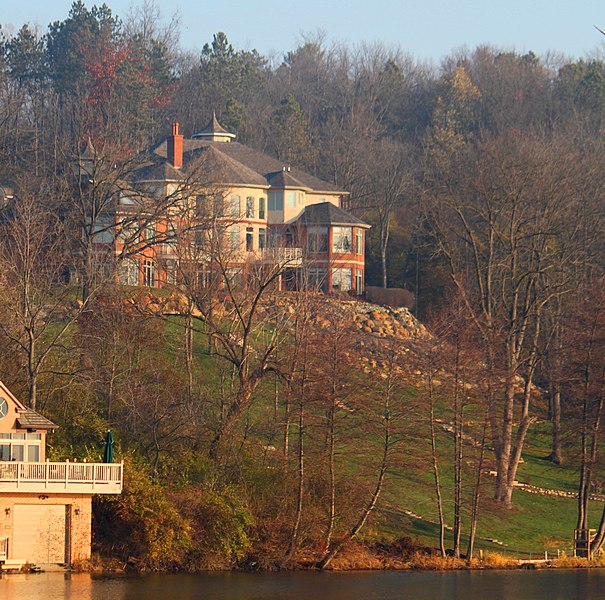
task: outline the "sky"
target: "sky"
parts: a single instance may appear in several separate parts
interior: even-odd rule
[[[448,54],[463,47],[473,48],[482,44],[489,44],[505,50],[532,51],[541,56],[551,51],[573,58],[591,55],[605,48],[605,37],[593,27],[605,30],[605,4],[600,0],[404,0],[300,0],[293,2],[282,0],[153,0],[167,21],[176,11],[181,17],[181,48],[197,52],[219,31],[224,31],[236,49],[256,49],[262,54],[279,60],[285,52],[295,49],[303,40],[323,34],[326,43],[345,43],[350,46],[378,42],[390,47],[399,47],[417,59],[433,61],[436,65]],[[18,28],[26,21],[46,32],[47,23],[67,17],[72,0],[0,0],[0,25]],[[115,14],[123,18],[133,6],[140,6],[144,0],[105,0]],[[91,7],[96,2],[85,0],[86,6]]]

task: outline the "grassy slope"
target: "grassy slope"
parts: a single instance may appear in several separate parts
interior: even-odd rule
[[[502,510],[490,501],[493,488],[493,478],[485,476],[483,488],[476,547],[523,556],[530,555],[543,555],[544,551],[570,553],[576,517],[576,499],[538,495],[519,490],[514,493],[512,510]],[[405,441],[408,457],[423,456],[421,463],[404,460],[388,474],[384,491],[374,518],[374,524],[366,529],[366,535],[390,538],[409,536],[428,546],[438,546],[437,513],[434,490],[432,467],[428,458],[427,438],[411,438]],[[534,425],[529,435],[517,479],[522,482],[549,489],[573,491],[577,480],[577,470],[572,459],[565,466],[558,467],[543,459],[549,452],[548,423]],[[449,459],[453,452],[451,436],[441,432],[438,440],[440,451],[440,471],[446,523],[451,524],[453,473]],[[217,382],[216,364],[203,352],[196,352],[197,368],[203,371],[206,382]],[[272,418],[268,402],[265,410],[260,403],[254,403],[254,420],[261,422]],[[166,329],[167,339],[180,336],[182,329],[173,321]],[[594,502],[591,508],[593,521],[598,520],[604,504]],[[464,531],[468,531],[468,514],[471,508],[467,505],[465,509]],[[470,488],[473,484],[473,476],[468,475],[465,484]],[[205,343],[200,335],[197,341],[198,348]],[[356,465],[350,465],[351,475],[357,471]],[[422,518],[411,516],[404,511],[410,511]],[[451,538],[451,532],[446,532],[446,542]],[[463,534],[463,550],[466,546],[466,539]],[[259,426],[258,432],[261,437],[263,428]],[[489,542],[487,538],[500,542]],[[275,442],[267,439],[262,442]]]
[[[512,510],[503,510],[489,500],[493,491],[493,477],[485,477],[478,526],[478,535],[477,548],[516,554],[520,556],[543,554],[546,549],[551,555],[559,550],[570,555],[577,511],[577,501],[573,498],[568,498],[533,494],[522,490],[514,490]],[[385,494],[384,528],[393,535],[399,531],[406,535],[415,536],[428,545],[435,546],[438,540],[437,513],[432,470],[419,473],[411,469],[400,468],[393,473]],[[534,427],[528,438],[524,454],[524,463],[520,465],[517,480],[521,482],[548,489],[573,491],[577,476],[577,470],[571,461],[566,465],[558,467],[543,459],[549,453],[547,424],[541,424]],[[451,465],[447,459],[452,452],[452,444],[442,437],[440,471],[446,524],[452,524],[452,497],[453,479]],[[592,522],[598,520],[604,503],[593,502],[591,506]],[[410,510],[424,519],[417,519],[400,513],[401,508]],[[467,523],[470,508],[465,506],[465,530],[469,529]],[[446,541],[451,539],[451,532],[446,532]],[[494,539],[501,543],[489,542],[484,538]],[[462,546],[466,547],[466,537]]]

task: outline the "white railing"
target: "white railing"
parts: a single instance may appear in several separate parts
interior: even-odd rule
[[[274,247],[272,248],[265,248],[262,252],[262,257],[263,261],[282,264],[285,266],[299,266],[302,262],[302,248],[296,247]]]
[[[99,494],[118,493],[122,492],[123,470],[123,463],[48,462],[42,463],[14,462],[0,462],[0,491],[46,492],[64,492],[95,493]]]

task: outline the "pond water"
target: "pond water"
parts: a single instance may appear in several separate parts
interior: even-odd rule
[[[137,577],[98,577],[85,574],[68,574],[50,573],[5,575],[0,578],[0,599],[6,600],[325,600],[434,600],[443,598],[450,600],[575,600],[581,598],[593,600],[605,599],[605,570],[595,569],[572,570],[448,572],[444,573],[424,572],[274,573],[252,574],[230,573],[191,575],[153,575]]]

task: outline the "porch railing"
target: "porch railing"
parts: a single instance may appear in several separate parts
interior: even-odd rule
[[[17,462],[0,462],[0,491],[61,491],[103,493],[120,493],[122,489],[123,473],[123,463],[51,462],[47,461],[43,463]]]

